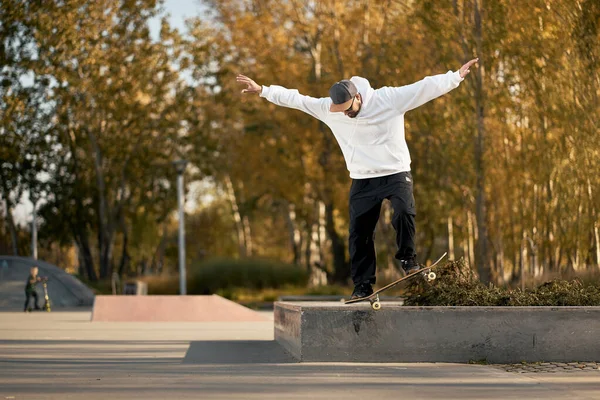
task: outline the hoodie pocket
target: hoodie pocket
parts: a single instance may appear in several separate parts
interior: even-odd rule
[[[403,160],[394,145],[382,144],[376,145],[356,145],[353,150],[350,164],[351,170],[360,173],[369,173],[382,171],[395,170],[399,168],[403,162]]]

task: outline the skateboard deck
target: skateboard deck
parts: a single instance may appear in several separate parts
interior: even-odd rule
[[[435,267],[447,254],[446,251],[440,258],[431,265],[427,267],[422,268],[399,279],[387,285],[380,288],[375,291],[370,295],[365,297],[354,299],[344,301],[344,304],[350,304],[368,300],[374,310],[379,310],[381,307],[381,303],[379,299],[379,294],[391,288],[404,281],[417,276],[423,276],[428,282],[436,279],[436,274],[430,270]]]

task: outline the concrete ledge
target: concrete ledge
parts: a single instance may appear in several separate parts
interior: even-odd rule
[[[508,363],[548,361],[560,362],[583,361],[600,361],[600,347],[597,342],[600,332],[600,307],[407,307],[391,302],[384,302],[380,311],[373,311],[368,303],[345,305],[339,303],[275,302],[275,339],[295,357],[300,361],[341,362],[453,362],[486,361],[492,363]]]

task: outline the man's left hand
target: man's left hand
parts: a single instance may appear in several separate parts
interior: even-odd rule
[[[479,60],[478,58],[471,60],[465,64],[459,69],[459,73],[461,78],[465,78],[466,75],[470,73],[470,72],[469,68]]]

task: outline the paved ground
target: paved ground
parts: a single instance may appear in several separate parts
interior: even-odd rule
[[[600,373],[600,364],[595,362],[577,362],[567,363],[541,362],[539,363],[525,363],[515,364],[497,365],[496,367],[500,368],[508,372],[523,373],[550,373],[571,372],[569,373],[578,372],[585,372]]]
[[[273,322],[231,323],[90,323],[90,311],[64,311],[48,313],[0,313],[0,399],[86,399],[345,399],[351,398],[392,399],[404,398],[417,399],[600,399],[600,370],[555,367],[550,371],[542,370],[541,364],[519,365],[519,371],[510,366],[439,364],[391,364],[297,363],[273,341]]]

